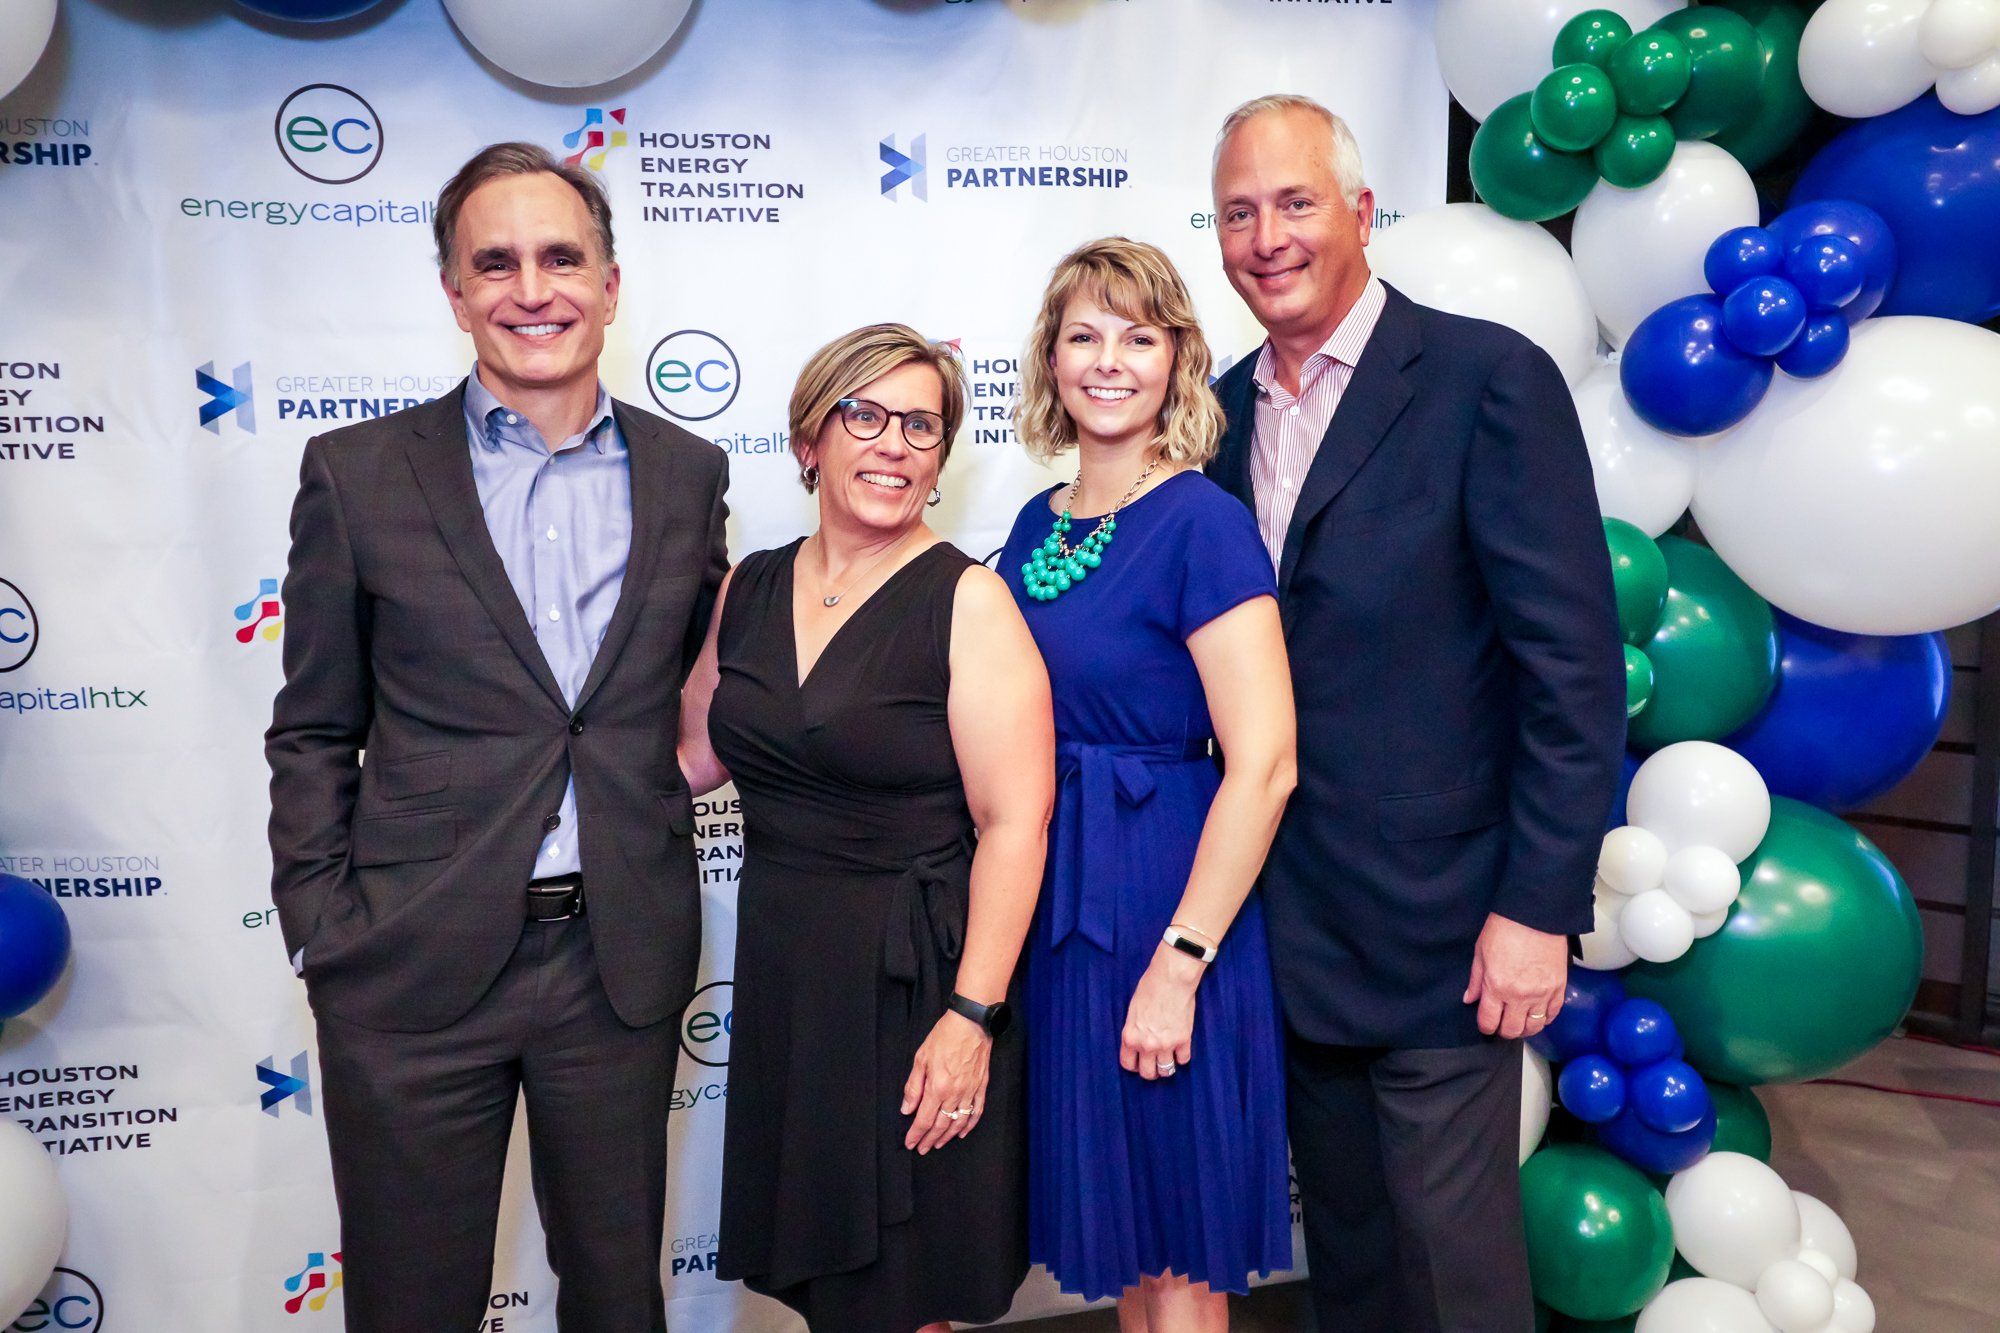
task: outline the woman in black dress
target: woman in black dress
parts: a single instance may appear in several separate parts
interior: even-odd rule
[[[1023,1045],[1011,1021],[1012,977],[1041,879],[1053,792],[1054,751],[1048,678],[1005,583],[935,535],[923,521],[966,398],[956,356],[901,325],[875,325],[838,338],[809,360],[791,399],[791,427],[804,485],[818,496],[820,528],[811,537],[748,557],[730,574],[684,700],[681,763],[697,794],[735,778],[745,814],[718,1274],[785,1301],[818,1333],[924,1333],[1002,1316],[1026,1270]]]

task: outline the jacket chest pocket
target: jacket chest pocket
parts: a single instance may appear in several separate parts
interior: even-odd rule
[[[1438,507],[1434,493],[1427,489],[1386,501],[1368,499],[1335,504],[1326,516],[1325,531],[1328,536],[1351,536],[1374,532],[1412,522],[1430,514]]]

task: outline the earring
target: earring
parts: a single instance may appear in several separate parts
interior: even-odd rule
[[[928,499],[927,503],[930,507],[934,507],[942,503],[943,498],[941,487],[934,485],[933,489]]]
[[[800,477],[802,483],[809,494],[815,492],[820,480],[820,469],[814,464],[805,467],[801,470]]]

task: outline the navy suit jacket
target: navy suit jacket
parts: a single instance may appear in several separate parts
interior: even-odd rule
[[[1279,566],[1280,601],[1298,709],[1300,778],[1262,877],[1273,959],[1286,1019],[1299,1036],[1323,1043],[1424,1049],[1478,1042],[1475,1008],[1462,1002],[1476,940],[1490,912],[1554,934],[1590,931],[1596,854],[1613,796],[1624,736],[1624,672],[1608,559],[1585,445],[1566,384],[1547,355],[1513,330],[1419,306],[1393,289],[1301,488]],[[1229,423],[1209,475],[1248,504],[1255,403],[1252,356],[1215,384]]]

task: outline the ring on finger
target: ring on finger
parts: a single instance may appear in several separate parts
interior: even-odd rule
[[[964,1109],[944,1111],[941,1113],[944,1118],[954,1121],[961,1119],[967,1113]]]
[[[1177,1070],[1178,1066],[1174,1061],[1161,1061],[1156,1064],[1157,1072],[1161,1075],[1165,1076],[1174,1074]]]

